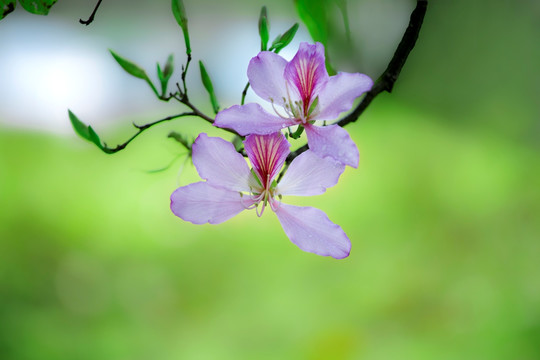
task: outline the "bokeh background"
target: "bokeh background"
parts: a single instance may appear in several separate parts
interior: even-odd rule
[[[106,155],[73,133],[67,115],[68,107],[93,127],[110,146],[123,141],[134,132],[130,122],[145,123],[183,111],[181,104],[158,102],[144,83],[124,73],[107,51],[108,47],[146,68],[155,81],[155,65],[174,51],[177,70],[185,59],[182,35],[170,11],[169,0],[104,0],[93,24],[85,28],[77,19],[89,17],[95,1],[59,0],[47,17],[28,14],[20,7],[0,22],[0,359],[418,359],[540,359],[540,49],[540,4],[533,0],[431,1],[420,38],[391,94],[381,94],[358,122],[347,127],[362,152],[360,168],[346,170],[338,185],[321,196],[285,201],[320,208],[346,231],[352,242],[351,257],[339,261],[302,252],[287,239],[274,215],[268,212],[261,218],[248,211],[223,224],[196,226],[178,219],[169,210],[169,194],[177,187],[199,179],[192,165],[184,164],[183,149],[166,136],[172,129],[190,136],[203,132],[229,137],[196,119],[181,119],[149,130],[119,154]],[[211,75],[222,107],[239,103],[248,61],[258,50],[257,20],[261,5],[268,5],[272,39],[299,19],[292,1],[186,1],[195,60],[202,59]],[[348,1],[352,43],[343,46],[343,26],[337,10],[328,16],[336,21],[329,53],[337,70],[363,72],[375,78],[383,71],[405,28],[415,2],[402,0],[352,0]],[[194,62],[188,77],[191,99],[207,112],[211,112]],[[289,58],[309,35],[303,24],[284,56]]]

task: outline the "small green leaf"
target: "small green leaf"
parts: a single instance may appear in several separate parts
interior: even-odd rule
[[[168,135],[167,137],[175,140],[179,143],[190,152],[191,152],[192,146],[194,141],[189,139],[185,136],[177,132],[173,131],[171,131]]]
[[[173,54],[170,54],[167,60],[165,67],[163,71],[164,78],[168,80],[171,77],[174,70],[174,59]]]
[[[159,95],[155,87],[147,75],[144,69],[129,60],[126,59],[117,54],[109,48],[111,54],[123,69],[131,75],[138,78],[145,80],[151,88],[155,94],[155,95],[159,97]]]
[[[189,37],[188,22],[184,5],[182,0],[172,0],[172,11],[175,18],[177,22],[182,29],[186,48],[186,54],[189,55],[191,54],[190,39]]]
[[[0,20],[2,19],[14,10],[16,6],[16,0],[3,0],[0,4]]]
[[[124,58],[117,54],[113,51],[109,49],[109,50],[111,54],[123,69],[131,75],[138,78],[146,80],[148,77],[144,69],[143,69],[134,63]]]
[[[102,145],[99,137],[92,127],[86,125],[78,119],[76,115],[68,109],[68,114],[72,125],[76,133],[83,138],[93,143],[101,149],[103,150],[103,145]]]
[[[201,77],[202,82],[205,88],[209,94],[210,95],[210,99],[213,109],[216,114],[219,112],[219,105],[214,91],[212,82],[208,74],[202,61],[199,61]]]
[[[276,38],[273,42],[270,49],[268,50],[278,53],[290,43],[293,39],[299,27],[299,23],[296,23],[290,28],[282,35],[277,36]]]
[[[34,14],[45,15],[47,15],[51,7],[55,4],[57,0],[19,0],[20,3],[23,8],[27,11]]]
[[[88,126],[88,130],[90,138],[90,141],[97,145],[100,149],[103,149],[100,139],[96,132],[95,132],[91,126]]]
[[[162,97],[166,95],[165,94],[167,89],[168,82],[172,75],[174,67],[173,62],[173,55],[171,54],[168,58],[164,68],[162,71],[161,66],[157,62],[157,72],[161,85],[161,91]]]
[[[258,25],[259,29],[259,32],[261,40],[261,51],[266,51],[269,39],[269,26],[267,14],[267,10],[265,6],[264,5],[261,9]]]

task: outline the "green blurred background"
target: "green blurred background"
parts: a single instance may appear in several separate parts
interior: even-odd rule
[[[248,211],[223,224],[196,226],[178,219],[169,210],[169,195],[176,187],[199,179],[193,167],[179,159],[167,171],[149,174],[182,154],[182,149],[165,135],[170,131],[222,133],[196,119],[183,119],[148,131],[121,153],[109,156],[75,136],[68,125],[67,107],[93,126],[109,145],[122,141],[131,134],[130,121],[145,123],[183,110],[179,105],[158,103],[143,83],[124,74],[107,52],[108,47],[153,71],[156,59],[163,63],[169,52],[176,52],[177,69],[184,60],[182,36],[171,14],[169,1],[104,1],[94,23],[86,28],[76,22],[91,13],[95,2],[59,0],[47,18],[28,14],[20,8],[0,22],[0,359],[540,359],[540,87],[540,4],[532,0],[431,1],[419,41],[392,93],[379,95],[359,121],[347,127],[362,152],[360,169],[347,169],[339,184],[322,196],[285,201],[320,208],[346,231],[352,241],[351,257],[339,261],[302,252],[287,239],[273,213],[260,218]],[[293,1],[187,1],[195,59],[204,59],[223,107],[239,101],[249,58],[258,52],[257,18],[261,5],[268,5],[272,39],[298,20]],[[364,72],[375,78],[383,71],[406,25],[415,2],[392,0],[349,0],[349,12],[354,46],[339,47],[339,21],[330,55],[339,70]],[[193,100],[211,112],[194,65],[189,77]],[[59,63],[60,59],[72,59],[47,81],[39,77]],[[294,54],[300,40],[309,38],[303,25],[287,56]]]

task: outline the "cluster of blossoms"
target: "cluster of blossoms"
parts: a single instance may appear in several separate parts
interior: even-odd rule
[[[315,208],[288,205],[281,202],[282,195],[307,196],[322,194],[326,189],[336,184],[346,165],[357,168],[359,160],[358,149],[346,130],[337,125],[320,126],[322,122],[335,120],[342,112],[350,109],[355,99],[365,92],[370,90],[373,83],[369,77],[362,74],[341,73],[329,77],[325,67],[324,46],[319,43],[312,45],[302,42],[297,53],[290,62],[275,53],[263,51],[251,60],[247,72],[250,84],[256,94],[271,104],[276,114],[267,113],[259,104],[253,103],[233,106],[218,113],[214,126],[231,129],[246,137],[243,143],[251,168],[231,143],[219,138],[212,138],[203,133],[195,141],[192,148],[193,162],[203,181],[178,188],[171,196],[171,208],[174,214],[187,221],[197,224],[209,223],[216,224],[226,221],[243,210],[252,209],[260,216],[268,206],[275,212],[287,236],[302,250],[339,259],[349,256],[351,244],[341,227],[331,222],[323,211]],[[290,152],[289,143],[280,130],[296,125],[307,134],[309,150],[301,154],[294,159],[278,183],[278,177]]]

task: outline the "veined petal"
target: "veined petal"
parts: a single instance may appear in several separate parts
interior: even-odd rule
[[[270,102],[283,106],[287,95],[286,83],[284,76],[285,68],[288,62],[284,58],[272,52],[264,51],[252,58],[248,66],[247,75],[252,88],[258,96]]]
[[[316,98],[319,91],[328,80],[329,76],[326,70],[325,63],[324,46],[318,42],[312,45],[304,42],[300,44],[299,49],[293,59],[289,62],[285,68],[285,77],[289,86],[289,90],[294,93],[289,95],[296,95],[303,103],[305,115],[312,101]]]
[[[283,118],[269,114],[259,105],[255,103],[249,103],[241,106],[237,105],[233,106],[218,113],[213,124],[218,127],[231,129],[243,136],[250,134],[258,134],[265,135],[277,132],[286,127],[297,125],[296,119]]]
[[[250,135],[245,139],[244,144],[245,150],[256,174],[257,174],[264,188],[268,189],[272,182],[283,166],[286,158],[290,152],[289,148],[290,144],[281,132],[277,132],[270,135]]]
[[[324,193],[326,189],[335,185],[338,181],[346,166],[329,157],[323,158],[317,155],[313,151],[308,150],[297,157],[293,160],[277,187],[277,193],[284,195],[307,196],[318,195]]]
[[[242,196],[237,192],[221,188],[215,187],[206,182],[198,182],[176,189],[171,196],[171,209],[174,214],[184,220],[197,224],[205,224],[203,223],[217,224],[225,221],[233,217],[254,203],[249,196]]]
[[[322,157],[330,157],[341,163],[352,167],[357,168],[359,163],[359,151],[355,144],[346,130],[337,125],[321,126],[307,124],[304,126],[307,135],[309,148],[318,155]]]
[[[340,226],[332,223],[324,212],[318,209],[311,207],[300,207],[291,205],[287,205],[282,203],[275,212],[285,232],[291,241],[302,250],[324,256],[332,256],[333,258],[340,259],[347,257],[350,253],[351,245],[350,241]]]
[[[340,73],[334,76],[331,76],[319,93],[319,102],[318,104],[319,112],[314,118],[318,120],[335,120],[342,112],[350,110],[355,99],[364,93],[370,90],[373,84],[373,80],[366,75],[358,73]]]
[[[250,191],[249,180],[251,173],[246,161],[242,155],[236,151],[233,144],[220,138],[214,137],[208,137],[205,133],[201,133],[195,141],[192,147],[193,155],[193,162],[201,178],[205,179],[212,185],[234,191]]]

